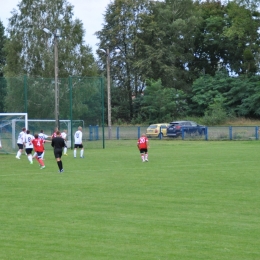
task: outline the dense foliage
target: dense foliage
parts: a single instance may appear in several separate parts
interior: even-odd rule
[[[194,115],[208,117],[220,107],[223,115],[259,117],[257,102],[258,84],[260,39],[259,38],[260,18],[257,7],[258,1],[230,1],[226,3],[219,1],[189,1],[167,0],[159,2],[139,0],[133,1],[116,0],[107,7],[104,28],[96,34],[100,40],[100,49],[109,47],[111,52],[111,75],[114,80],[112,100],[114,122],[118,119],[134,123],[162,121]],[[98,52],[102,69],[105,69],[105,56]],[[123,98],[125,91],[126,87],[128,95]],[[121,54],[116,53],[117,48],[121,50]],[[129,107],[133,108],[129,115]],[[245,87],[240,87],[242,83]]]
[[[52,80],[46,85],[46,80],[40,83],[38,79],[46,78],[54,79],[54,41],[56,41],[58,46],[58,76],[60,79],[72,76],[97,76],[97,68],[95,60],[90,47],[84,43],[83,39],[84,33],[83,25],[81,21],[77,19],[73,20],[73,6],[65,0],[60,0],[54,1],[48,0],[42,1],[22,0],[18,5],[18,10],[13,11],[12,16],[9,20],[9,25],[7,29],[9,38],[4,47],[6,55],[6,64],[4,70],[5,76],[8,78],[17,77],[16,84],[11,83],[12,80],[7,81],[7,94],[5,98],[5,111],[12,112],[21,112],[21,106],[23,107],[21,100],[24,92],[23,87],[24,83],[23,76],[25,75],[36,78],[34,88],[42,88],[37,93],[33,92],[29,93],[24,99],[28,98],[28,104],[31,118],[43,117],[50,114],[46,111],[53,110],[52,106],[47,106],[44,112],[40,107],[42,103],[48,104],[50,99],[54,101],[54,94]],[[68,91],[66,85],[59,82],[60,88],[60,99],[62,99],[64,94]],[[55,37],[56,29],[61,29],[62,34],[61,37]],[[61,115],[68,114],[64,111],[61,111]],[[50,33],[45,33],[47,28]]]
[[[5,29],[0,19],[0,77],[3,77],[4,73],[4,67],[6,63],[6,56],[4,50],[4,45],[6,40],[6,36],[4,34],[4,29]],[[6,95],[6,81],[4,80],[0,82],[0,111],[3,111],[4,109],[4,98]]]

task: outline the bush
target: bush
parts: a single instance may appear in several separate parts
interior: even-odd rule
[[[205,113],[204,117],[203,118],[203,123],[206,125],[218,125],[224,123],[227,119],[227,114],[225,110],[222,106],[222,104],[217,102],[209,106],[209,108]]]

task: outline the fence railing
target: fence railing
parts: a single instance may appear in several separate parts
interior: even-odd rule
[[[196,134],[190,134],[183,131],[179,137],[166,137],[159,133],[158,132],[158,137],[153,137],[153,140],[161,140],[161,139],[169,141],[178,140],[197,140],[204,141],[245,140],[259,140],[259,126],[227,126],[223,127],[206,127],[204,135]],[[108,127],[104,127],[104,132],[102,127],[98,126],[85,126],[83,130],[83,140],[88,142],[86,147],[89,149],[105,148],[105,144],[104,140],[109,140]],[[111,140],[136,140],[140,137],[142,133],[146,133],[147,126],[113,126],[111,133]],[[0,132],[0,138],[2,145],[2,149],[0,149],[0,153],[14,153],[16,150],[16,146],[13,145],[12,132]],[[73,148],[73,139],[68,141],[68,146]],[[74,127],[73,129],[73,133],[78,129]]]
[[[192,133],[192,134],[187,133],[183,130],[181,135],[177,139],[188,140],[249,140],[259,140],[259,126],[217,126],[219,127],[214,126],[210,126],[205,128],[205,134],[201,135]],[[111,139],[113,140],[134,139],[138,139],[142,133],[146,133],[147,126],[113,126],[111,130]],[[89,126],[85,128],[86,133],[85,138],[90,141],[98,140],[102,139],[102,130],[100,126]],[[152,139],[176,139],[172,137],[164,137],[159,132],[158,137]],[[108,127],[104,127],[104,138],[108,140]]]

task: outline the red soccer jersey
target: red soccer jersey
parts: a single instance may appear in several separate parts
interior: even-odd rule
[[[44,140],[40,138],[39,138],[32,140],[32,141],[34,148],[35,152],[43,152],[44,150]]]
[[[139,147],[139,149],[147,149],[148,147],[148,138],[147,137],[143,137],[143,136],[139,138],[137,143]]]

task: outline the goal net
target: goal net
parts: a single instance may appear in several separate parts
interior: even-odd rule
[[[0,113],[0,153],[16,153],[18,148],[17,145],[17,139],[19,134],[22,130],[23,127],[30,130],[31,135],[42,132],[50,137],[54,132],[55,120],[51,120],[47,119],[46,120],[40,119],[28,119],[27,113]],[[80,126],[84,127],[84,120],[59,120],[60,128],[59,130],[63,133],[64,129],[67,133],[67,147],[70,148],[72,144],[71,139],[72,135],[72,131],[76,131],[77,127]],[[44,148],[51,148],[49,144]]]
[[[17,148],[16,143],[18,135],[23,127],[28,128],[28,117],[27,113],[0,113],[0,142],[1,144],[0,153],[14,153],[14,151],[18,149]]]
[[[31,134],[40,133],[40,131],[43,131],[46,135],[50,136],[53,134],[55,126],[55,120],[51,120],[47,119],[46,120],[42,119],[28,119],[28,128],[31,132]],[[71,137],[75,127],[82,126],[84,129],[84,121],[82,120],[59,120],[59,131],[61,132],[66,131],[67,133],[67,148],[71,148],[72,143],[71,141]],[[49,149],[47,144],[45,148]]]

